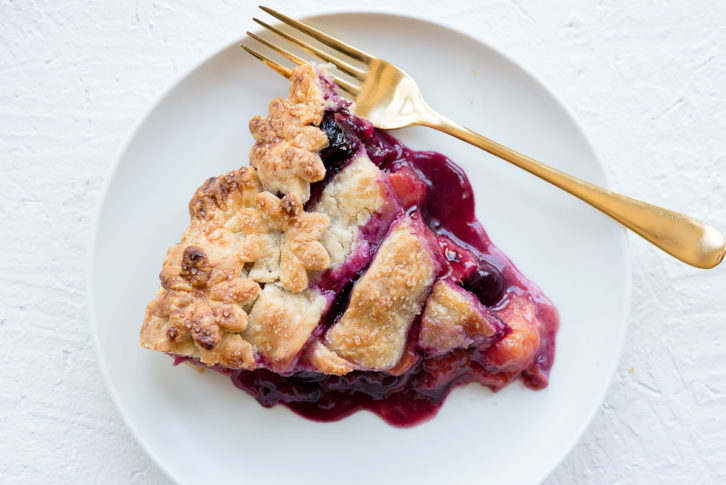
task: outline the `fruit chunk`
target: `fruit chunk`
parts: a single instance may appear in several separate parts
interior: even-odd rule
[[[426,197],[426,185],[415,173],[412,169],[406,167],[389,174],[389,179],[401,206],[405,209],[415,206],[421,207]]]
[[[442,251],[445,262],[449,269],[448,279],[458,284],[472,273],[478,266],[470,251],[465,249],[450,238],[444,235],[437,235],[437,241]]]
[[[511,294],[511,299],[502,310],[498,312],[498,316],[510,327],[511,332],[487,351],[486,356],[491,363],[499,370],[504,372],[517,373],[528,367],[534,358],[540,346],[540,325],[535,313],[534,305],[527,297],[516,294]]]
[[[335,113],[331,111],[326,111],[319,128],[324,131],[328,139],[328,146],[319,152],[324,165],[328,169],[335,169],[339,163],[344,161],[354,152],[356,147],[350,136],[340,127],[335,118]]]
[[[478,267],[465,278],[462,283],[464,288],[477,296],[482,304],[492,306],[499,302],[503,294],[505,284],[500,271],[493,265],[485,261],[481,261]]]

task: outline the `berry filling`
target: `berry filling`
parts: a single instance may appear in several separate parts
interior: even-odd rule
[[[478,265],[462,282],[463,288],[476,295],[481,303],[487,306],[493,306],[499,302],[504,294],[505,284],[501,272],[490,263],[481,260]]]
[[[333,171],[333,174],[339,171],[342,163],[355,152],[357,145],[351,138],[347,132],[343,130],[336,120],[336,113],[331,111],[326,111],[319,128],[324,131],[328,139],[328,146],[320,152],[320,156],[326,168],[327,172]]]

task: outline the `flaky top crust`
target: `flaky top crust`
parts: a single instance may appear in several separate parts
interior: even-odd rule
[[[419,345],[433,356],[445,354],[457,348],[466,348],[474,344],[479,340],[486,339],[494,336],[498,330],[497,325],[502,329],[504,325],[492,311],[482,305],[475,296],[452,282],[444,280],[439,280],[434,284],[431,294],[426,303],[426,307],[422,317],[419,339]]]
[[[331,225],[321,238],[321,242],[329,253],[332,267],[341,264],[350,254],[353,246],[359,235],[359,228],[369,222],[372,216],[384,212],[395,213],[397,209],[387,181],[387,176],[372,162],[364,151],[360,151],[345,168],[325,188],[313,209],[329,216]]]
[[[274,284],[268,284],[262,291],[250,314],[249,325],[242,334],[243,338],[252,344],[266,367],[279,373],[291,370],[299,357],[299,353],[312,334],[329,302],[325,297],[318,292],[310,290],[294,293],[285,290]]]
[[[381,245],[369,268],[353,288],[348,306],[338,323],[329,330],[327,339],[330,349],[362,369],[371,370],[387,370],[395,366],[402,356],[411,324],[420,311],[440,267],[424,236],[423,231],[409,216],[405,215],[392,226],[388,235]]]

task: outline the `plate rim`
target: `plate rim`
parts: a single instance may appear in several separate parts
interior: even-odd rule
[[[179,84],[208,61],[246,38],[236,35],[202,56],[188,68],[179,74],[157,95],[149,106],[136,120],[113,155],[113,160],[106,172],[96,200],[90,228],[86,278],[87,304],[90,330],[95,354],[108,393],[123,422],[139,446],[164,474],[175,483],[184,484],[182,478],[158,456],[139,431],[123,407],[102,354],[95,315],[94,294],[94,264],[101,217],[109,189],[122,160],[131,144],[148,118]],[[543,78],[528,68],[513,55],[489,39],[466,30],[447,19],[439,19],[424,13],[389,6],[336,6],[332,8],[304,9],[295,17],[304,20],[314,17],[322,17],[346,14],[386,15],[430,23],[455,32],[495,52],[536,81],[552,99],[581,134],[586,146],[593,154],[597,170],[603,178],[605,188],[611,188],[611,181],[605,166],[582,123],[577,117],[574,111]],[[623,252],[623,261],[625,269],[623,292],[622,326],[611,367],[608,371],[607,381],[597,397],[597,403],[582,423],[578,431],[563,450],[561,456],[540,473],[536,483],[542,482],[558,468],[582,438],[598,414],[606,396],[610,389],[621,358],[625,340],[628,333],[629,319],[632,302],[632,258],[627,230],[621,225],[618,230]]]

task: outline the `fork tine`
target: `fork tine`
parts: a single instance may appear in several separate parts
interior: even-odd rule
[[[298,30],[303,32],[324,44],[349,56],[366,64],[370,64],[374,57],[321,31],[264,6],[258,7],[272,16]]]
[[[254,21],[265,28],[296,45],[302,49],[328,62],[335,64],[340,70],[361,81],[365,81],[367,76],[365,72],[338,58],[282,31],[256,18],[253,18]]]
[[[290,80],[291,74],[291,70],[279,64],[268,57],[242,44],[240,46],[252,55],[272,69]],[[306,64],[307,61],[292,53],[254,34],[250,32],[246,33],[254,39],[259,41],[297,64]],[[354,96],[358,96],[361,88],[336,76],[332,76],[337,86]]]
[[[267,46],[274,50],[283,56],[299,65],[307,62],[298,56],[275,44],[266,40],[263,38],[253,33],[248,31],[247,35]]]
[[[291,70],[281,65],[264,55],[248,47],[243,44],[240,44],[240,47],[272,69],[281,75],[289,79],[291,78]]]

